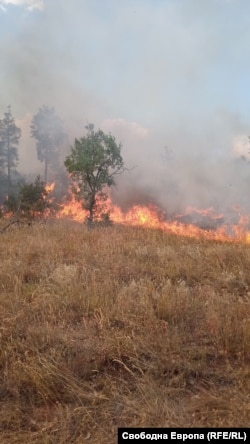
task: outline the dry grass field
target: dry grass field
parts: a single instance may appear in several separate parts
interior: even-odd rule
[[[250,426],[250,245],[214,242],[177,237],[160,231],[131,227],[114,226],[89,230],[84,226],[73,222],[58,220],[32,226],[11,227],[0,235],[0,444],[84,444],[110,444],[117,443],[117,427],[211,427]]]

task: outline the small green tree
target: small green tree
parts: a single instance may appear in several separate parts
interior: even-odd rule
[[[49,202],[46,199],[48,193],[46,189],[46,183],[41,181],[40,176],[37,176],[33,183],[24,184],[20,187],[17,198],[16,203],[17,207],[16,209],[21,217],[31,220],[43,215],[45,211],[49,206]]]
[[[101,215],[107,218],[107,214],[101,213],[103,204],[107,198],[107,194],[104,189],[115,185],[114,176],[121,173],[125,170],[124,163],[121,153],[121,144],[117,144],[115,138],[111,135],[106,135],[102,130],[94,131],[94,125],[90,124],[85,127],[87,130],[87,135],[79,139],[76,139],[70,155],[65,159],[65,166],[68,172],[77,186],[73,187],[73,191],[78,199],[83,201],[83,206],[89,213],[88,221],[92,223],[94,219]]]
[[[21,129],[16,126],[15,121],[12,115],[10,106],[8,106],[7,111],[4,115],[4,118],[0,120],[0,166],[2,171],[7,170],[8,190],[9,194],[11,190],[11,176],[12,168],[15,168],[17,166],[18,158],[18,153],[17,149],[21,135]]]

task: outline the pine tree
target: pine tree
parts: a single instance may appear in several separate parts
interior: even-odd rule
[[[43,106],[34,116],[31,123],[31,136],[36,139],[37,156],[40,161],[44,163],[44,180],[47,184],[48,176],[48,168],[51,163],[58,161],[58,147],[63,143],[65,139],[65,135],[63,131],[62,122],[60,118],[57,115],[54,109],[47,106]]]
[[[11,112],[11,106],[8,106],[7,111],[4,115],[4,118],[0,120],[0,167],[3,173],[7,170],[8,190],[9,194],[11,190],[11,173],[12,169],[16,167],[18,162],[18,149],[17,149],[21,135],[21,129],[17,127],[17,126]]]

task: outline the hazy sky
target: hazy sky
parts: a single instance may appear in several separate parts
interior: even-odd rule
[[[161,157],[166,144],[178,160],[175,167],[181,169],[181,177],[186,176],[183,186],[183,194],[188,183],[194,181],[194,169],[207,174],[208,181],[212,181],[211,162],[217,165],[213,173],[215,185],[222,187],[221,171],[216,162],[224,162],[236,151],[246,155],[249,149],[246,137],[250,132],[250,103],[249,90],[250,68],[250,0],[0,0],[0,116],[5,111],[8,104],[12,105],[13,114],[23,129],[21,167],[27,170],[27,160],[35,156],[34,141],[29,141],[29,126],[32,116],[42,104],[55,106],[57,112],[63,119],[71,137],[82,135],[84,124],[89,121],[116,135],[123,142],[125,156],[129,163],[141,166],[141,188],[146,182],[145,175],[151,175],[148,185],[153,186],[155,173],[162,170]],[[166,171],[162,171],[161,186],[158,180],[157,189],[164,189]],[[225,172],[225,181],[232,182],[230,166]]]

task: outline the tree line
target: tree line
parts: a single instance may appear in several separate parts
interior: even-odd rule
[[[66,140],[66,135],[63,129],[62,121],[56,113],[54,108],[46,106],[42,106],[37,113],[33,116],[30,127],[31,133],[31,137],[35,139],[36,143],[37,156],[39,161],[44,162],[44,181],[48,182],[48,167],[53,164],[56,166],[60,152],[60,148]],[[18,148],[21,136],[21,129],[17,126],[11,110],[11,106],[8,106],[7,110],[4,114],[4,116],[0,121],[0,197],[3,194],[11,194],[13,184],[20,179],[20,173],[16,172],[19,158]]]
[[[35,139],[38,160],[44,163],[44,181],[38,175],[34,182],[28,183],[16,169],[19,161],[18,148],[21,136],[21,130],[16,124],[9,105],[0,122],[0,204],[4,203],[8,210],[15,213],[28,215],[32,218],[44,212],[47,206],[46,198],[47,194],[46,185],[48,178],[49,167],[57,170],[60,163],[60,153],[62,148],[67,142],[67,136],[64,130],[62,121],[56,113],[54,108],[43,105],[33,117],[30,125],[31,137]],[[83,137],[75,140],[70,153],[64,160],[64,166],[72,181],[72,189],[77,200],[81,201],[83,206],[88,212],[87,222],[92,223],[97,219],[109,220],[109,214],[105,208],[105,202],[107,198],[107,189],[115,185],[114,177],[125,171],[124,163],[121,153],[122,145],[117,143],[114,137],[110,134],[106,134],[100,129],[95,131],[93,124],[89,124],[85,127],[86,133]]]

